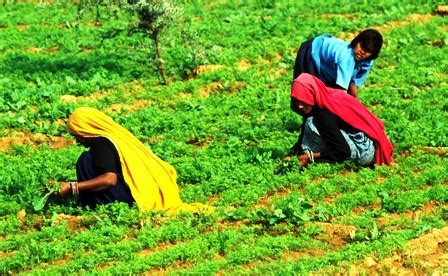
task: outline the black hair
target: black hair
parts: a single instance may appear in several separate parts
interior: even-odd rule
[[[365,50],[372,54],[371,55],[367,60],[373,60],[377,58],[380,52],[383,43],[383,39],[381,34],[376,30],[372,29],[366,29],[361,32],[351,41],[350,45],[351,49],[355,47],[357,43],[360,43],[360,46]]]

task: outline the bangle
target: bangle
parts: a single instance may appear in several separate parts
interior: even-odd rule
[[[313,152],[309,150],[305,150],[305,153],[308,157],[311,163],[314,163],[314,156]]]
[[[79,193],[79,191],[78,182],[69,182],[70,188],[73,195],[78,195]]]

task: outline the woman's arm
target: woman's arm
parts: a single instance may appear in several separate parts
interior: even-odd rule
[[[350,83],[349,87],[347,91],[349,95],[351,95],[356,98],[358,98],[358,88],[354,83]]]
[[[80,182],[71,182],[72,184],[71,186],[69,182],[61,182],[61,196],[65,197],[66,196],[71,193],[77,193],[77,191],[100,191],[116,185],[118,180],[117,174],[113,172],[107,172],[103,174],[89,180],[84,181]]]

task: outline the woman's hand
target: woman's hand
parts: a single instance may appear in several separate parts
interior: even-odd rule
[[[60,182],[61,187],[60,192],[61,197],[65,197],[69,195],[71,191],[71,188],[69,183],[67,182]]]
[[[321,154],[321,152],[305,151],[305,153],[301,155],[298,156],[298,159],[300,163],[302,168],[307,166],[310,163],[314,163],[315,159],[316,159],[320,158]]]
[[[303,154],[298,156],[298,159],[302,168],[307,166],[310,162],[310,160],[309,155],[305,154]]]

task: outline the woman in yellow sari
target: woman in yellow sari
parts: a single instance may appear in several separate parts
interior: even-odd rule
[[[108,116],[94,108],[80,107],[73,112],[68,120],[67,127],[69,132],[74,135],[77,142],[90,149],[80,155],[76,167],[78,182],[61,182],[61,195],[78,194],[81,205],[93,207],[99,204],[105,204],[118,201],[131,204],[135,201],[141,211],[156,210],[165,210],[172,213],[176,213],[181,210],[194,211],[210,209],[205,205],[195,203],[191,204],[182,203],[179,195],[179,191],[176,181],[176,171],[172,166],[158,157],[152,152],[130,132],[115,122]]]

